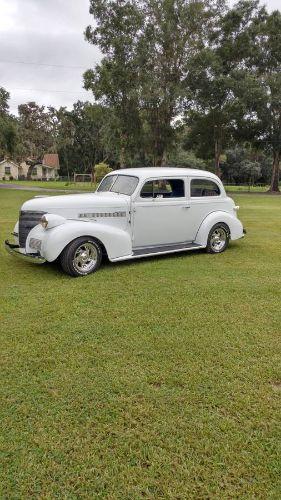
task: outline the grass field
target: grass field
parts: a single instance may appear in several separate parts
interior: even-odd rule
[[[63,190],[79,190],[94,191],[95,185],[88,182],[81,182],[73,183],[75,182],[57,181],[25,181],[27,180],[21,181],[16,180],[12,181],[0,181],[0,184],[15,185],[19,185],[25,187],[30,187],[43,188]]]
[[[84,278],[73,279],[63,274],[56,265],[35,266],[17,261],[5,254],[1,243],[0,277],[1,309],[1,368],[0,389],[2,400],[0,405],[1,437],[0,498],[80,498],[135,499],[147,498],[182,499],[280,499],[281,432],[280,419],[281,375],[280,357],[281,351],[281,197],[235,194],[235,200],[241,207],[239,214],[248,232],[244,240],[232,243],[228,251],[221,255],[190,253],[119,264],[105,264],[97,274]],[[0,194],[0,228],[1,240],[8,236],[13,227],[21,203],[33,194],[4,189]]]

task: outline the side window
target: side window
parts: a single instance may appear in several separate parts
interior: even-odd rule
[[[192,179],[191,182],[191,197],[196,197],[215,196],[219,196],[220,194],[220,189],[218,185],[213,181],[206,179]]]
[[[10,175],[11,173],[11,168],[7,166],[5,166],[5,173],[6,175]]]
[[[143,187],[140,194],[141,198],[177,198],[185,196],[184,183],[183,179],[157,179],[159,180],[150,181],[146,182]]]

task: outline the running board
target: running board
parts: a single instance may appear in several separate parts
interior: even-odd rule
[[[202,248],[202,246],[195,243],[179,243],[181,244],[163,245],[159,246],[141,247],[133,249],[133,254],[132,254],[134,257],[148,255],[164,253],[168,253],[176,251],[193,250]]]

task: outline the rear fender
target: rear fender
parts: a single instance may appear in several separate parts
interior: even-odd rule
[[[208,215],[203,221],[200,226],[194,241],[195,243],[203,246],[207,246],[208,237],[211,229],[215,224],[222,222],[228,226],[230,230],[230,236],[231,240],[235,240],[243,237],[243,227],[241,222],[236,216],[231,214],[227,212],[220,211],[216,211]]]
[[[42,240],[41,254],[47,261],[51,262],[55,260],[69,243],[79,237],[93,237],[101,242],[104,246],[110,260],[127,255],[132,254],[132,245],[131,238],[128,232],[116,227],[107,225],[100,223],[81,221],[65,221],[67,222],[52,229],[43,229],[41,225],[36,226],[29,234],[28,239],[33,238],[37,238]],[[27,248],[29,245],[29,241],[27,241]]]

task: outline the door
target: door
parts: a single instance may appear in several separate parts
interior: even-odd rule
[[[190,205],[186,193],[185,183],[184,179],[166,178],[146,181],[143,185],[132,204],[133,226],[133,248],[163,245],[168,244],[174,244],[192,241],[189,229],[189,211]]]

